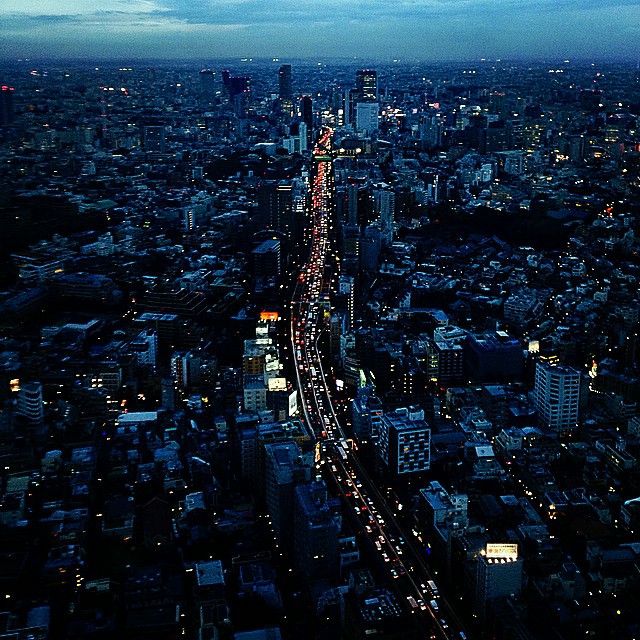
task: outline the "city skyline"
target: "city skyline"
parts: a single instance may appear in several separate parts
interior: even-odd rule
[[[448,0],[402,0],[396,3],[329,0],[320,4],[309,1],[280,0],[267,4],[252,0],[199,0],[193,3],[182,0],[106,0],[98,7],[85,1],[51,0],[21,2],[8,0],[0,9],[5,31],[0,50],[0,57],[154,58],[177,59],[202,56],[309,57],[327,58],[360,56],[373,58],[396,57],[431,60],[462,60],[476,58],[540,58],[564,57],[606,59],[636,59],[640,4],[637,0],[574,3],[567,0],[553,2],[465,0],[459,3]]]

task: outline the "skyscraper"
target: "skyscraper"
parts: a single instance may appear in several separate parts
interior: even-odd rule
[[[313,122],[313,112],[312,99],[310,95],[303,95],[300,100],[300,108],[302,121],[306,124],[307,128],[307,140],[309,146],[312,138]]]
[[[13,105],[13,98],[14,88],[3,84],[0,90],[0,126],[5,126],[11,124],[13,121],[14,116]]]
[[[200,93],[201,97],[205,98],[209,98],[213,96],[215,92],[215,72],[209,69],[202,69],[199,74],[200,88]]]
[[[260,214],[264,223],[273,229],[283,232],[291,239],[297,238],[300,230],[300,225],[298,221],[294,220],[293,211],[293,188],[291,183],[271,181],[266,181],[261,183],[258,189],[258,205]]]
[[[377,72],[374,70],[365,69],[356,71],[356,90],[359,94],[361,102],[376,102],[377,98]]]
[[[292,97],[292,68],[290,64],[283,64],[279,70],[279,96],[282,101],[291,101]]]

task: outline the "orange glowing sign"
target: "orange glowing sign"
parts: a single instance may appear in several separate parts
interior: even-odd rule
[[[265,321],[277,321],[279,317],[278,313],[273,311],[262,311],[260,314],[260,320]]]

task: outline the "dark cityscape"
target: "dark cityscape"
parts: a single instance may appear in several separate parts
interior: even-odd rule
[[[513,16],[474,0],[458,24],[442,0],[386,7],[372,0],[370,16],[354,16],[349,43],[341,3],[329,0],[312,21],[302,18],[307,3],[212,0],[221,39],[207,56],[203,3],[105,0],[103,9],[8,0],[0,85],[0,640],[583,640],[640,640],[640,66],[621,25],[638,14],[636,2],[603,2],[601,21],[611,29],[607,47],[588,28],[598,9],[589,1],[580,12],[559,1],[556,26],[545,31],[550,15],[523,6],[521,20],[492,40],[483,21],[504,25]],[[565,51],[581,55],[563,57],[559,22],[568,18]],[[474,28],[478,39],[458,42],[456,32]],[[265,30],[249,50],[250,29]],[[510,56],[475,55],[503,48]]]

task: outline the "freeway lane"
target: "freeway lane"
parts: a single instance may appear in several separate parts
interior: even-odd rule
[[[345,506],[357,518],[356,523],[372,551],[379,558],[407,611],[411,612],[427,638],[454,640],[470,637],[447,602],[429,589],[427,582],[433,578],[424,563],[421,553],[409,538],[372,481],[358,461],[355,452],[349,447],[335,412],[324,367],[318,340],[323,329],[326,304],[325,296],[329,283],[325,281],[330,246],[329,237],[333,198],[333,181],[331,161],[331,131],[325,128],[314,151],[315,170],[311,190],[312,235],[308,261],[301,268],[291,303],[291,342],[304,417],[309,428],[322,443],[321,470],[330,483],[335,486]]]

